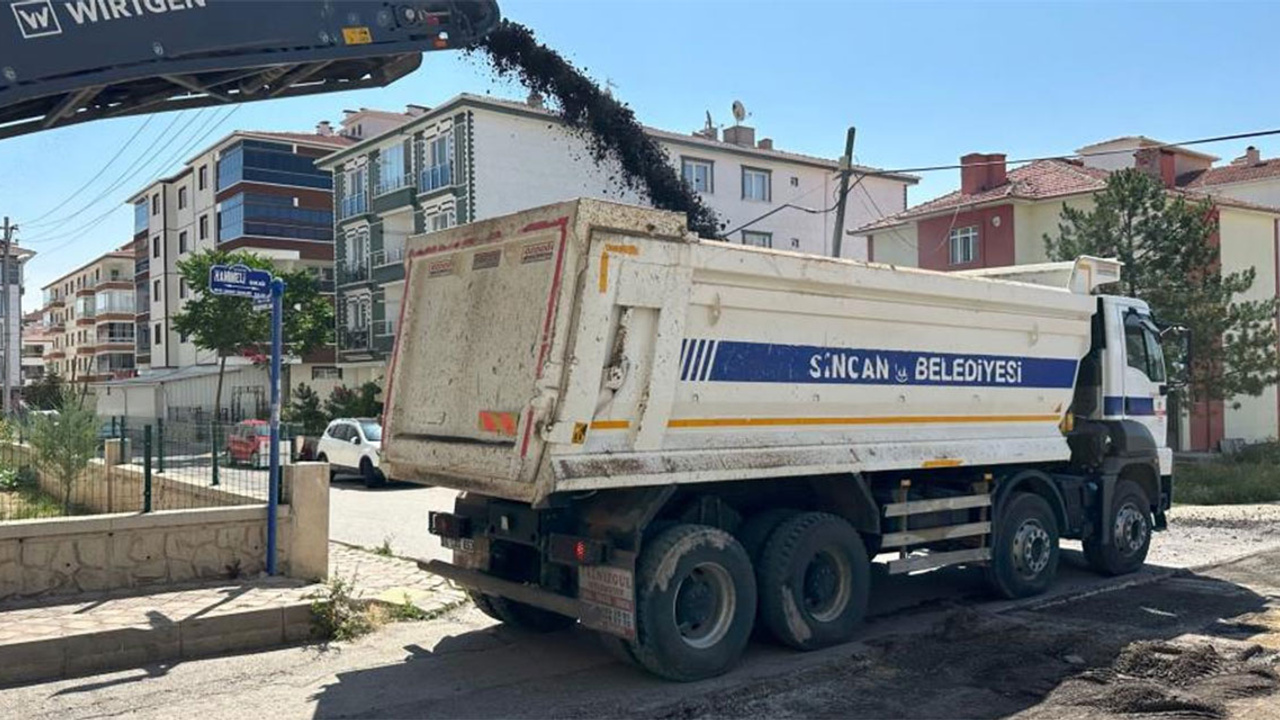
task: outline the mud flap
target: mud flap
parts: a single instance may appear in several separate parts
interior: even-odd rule
[[[636,553],[614,550],[607,564],[578,567],[578,600],[592,612],[584,613],[580,619],[585,627],[633,641],[636,636],[635,593],[634,570]]]

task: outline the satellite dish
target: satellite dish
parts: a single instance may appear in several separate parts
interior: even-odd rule
[[[735,100],[732,105],[732,113],[737,123],[743,122],[747,116],[747,112],[745,107],[741,101]]]

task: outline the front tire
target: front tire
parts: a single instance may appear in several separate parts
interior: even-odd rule
[[[360,468],[363,481],[366,487],[372,489],[384,486],[386,483],[386,477],[376,468],[374,468],[372,462],[367,459],[362,460]]]
[[[706,525],[683,524],[670,527],[654,537],[644,548],[638,561],[636,601],[636,640],[630,643],[630,652],[637,663],[654,674],[675,681],[694,681],[723,674],[738,661],[750,638],[756,610],[756,581],[748,554],[731,534]]]
[[[1149,499],[1138,484],[1130,480],[1122,480],[1117,483],[1112,500],[1112,508],[1104,513],[1102,521],[1111,525],[1112,542],[1104,544],[1098,532],[1083,540],[1084,554],[1091,567],[1098,573],[1109,576],[1129,574],[1141,568],[1145,562],[1150,546],[1153,525]]]
[[[987,581],[997,593],[1008,599],[1024,598],[1044,593],[1055,581],[1059,558],[1059,532],[1057,520],[1052,508],[1044,498],[1032,493],[1015,493],[1001,513],[995,529],[991,559],[987,569]]]
[[[846,642],[851,639],[865,616],[869,597],[870,563],[866,548],[859,534],[843,519],[832,514],[811,512],[796,516],[782,523],[770,536],[757,567],[761,618],[773,636],[785,645],[802,650],[812,650]]]

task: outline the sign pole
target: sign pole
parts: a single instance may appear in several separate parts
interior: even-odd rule
[[[282,354],[282,301],[285,284],[281,278],[273,278],[270,286],[272,331],[270,369],[271,398],[270,405],[270,436],[267,538],[267,573],[273,576],[277,574],[277,521],[280,485],[280,462],[279,441],[280,437],[281,395],[280,385]]]

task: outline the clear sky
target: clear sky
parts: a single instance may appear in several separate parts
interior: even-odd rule
[[[505,15],[527,25],[602,82],[606,78],[646,124],[682,132],[700,128],[707,110],[719,124],[731,124],[730,105],[735,98],[746,104],[759,137],[772,137],[779,149],[838,157],[848,125],[858,126],[856,160],[886,169],[952,163],[967,152],[1007,152],[1010,158],[1063,154],[1094,141],[1136,133],[1171,142],[1280,127],[1280,81],[1275,52],[1280,3],[898,3],[609,0],[499,0]],[[21,243],[40,253],[28,266],[26,309],[39,306],[41,285],[131,238],[132,214],[123,204],[130,195],[233,128],[310,131],[319,119],[340,120],[342,108],[369,107],[399,109],[409,102],[432,106],[462,91],[523,98],[523,88],[492,81],[479,61],[450,52],[428,54],[420,70],[387,89],[245,105],[223,120],[228,109],[154,117],[114,164],[106,164],[147,119],[139,117],[82,125],[0,142],[0,213],[31,222],[67,200],[65,205],[19,234]],[[909,196],[913,204],[956,188],[959,174],[955,170],[927,174]],[[1228,160],[1242,153],[1246,141],[1198,147]],[[1280,136],[1254,140],[1265,158],[1280,154]]]

